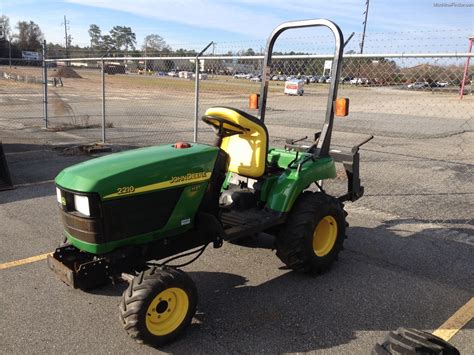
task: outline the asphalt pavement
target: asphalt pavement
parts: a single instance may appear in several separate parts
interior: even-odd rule
[[[357,202],[346,204],[350,226],[344,250],[332,268],[323,275],[312,277],[287,270],[274,254],[272,237],[264,234],[243,244],[225,243],[221,249],[208,249],[199,260],[184,269],[196,283],[199,295],[198,311],[187,333],[176,342],[160,349],[137,344],[127,336],[118,319],[118,301],[127,284],[110,285],[88,292],[74,290],[59,281],[47,267],[45,260],[1,270],[0,308],[2,312],[0,332],[1,353],[155,353],[160,351],[174,353],[254,353],[311,352],[329,354],[365,354],[390,331],[402,326],[434,331],[474,296],[474,237],[472,219],[473,204],[472,169],[472,133],[465,132],[446,137],[416,140],[381,135],[362,149],[361,172],[367,195]],[[50,252],[61,240],[61,226],[52,179],[64,167],[91,158],[81,155],[64,155],[52,148],[67,141],[68,137],[57,133],[31,130],[0,130],[13,180],[17,186],[14,190],[0,192],[0,264]],[[450,340],[464,355],[474,352],[474,322],[470,321]],[[335,134],[340,137],[339,143],[349,146],[360,138],[343,132]],[[339,192],[344,181],[338,180],[327,189]],[[459,147],[448,152],[443,146]]]

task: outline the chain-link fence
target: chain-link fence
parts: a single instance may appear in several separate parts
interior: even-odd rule
[[[363,149],[361,173],[366,189],[365,198],[360,203],[369,213],[380,214],[392,224],[397,233],[408,235],[427,229],[440,236],[451,234],[450,226],[455,225],[463,231],[454,237],[472,242],[472,211],[474,206],[472,181],[474,105],[472,86],[473,66],[468,67],[468,75],[464,76],[466,56],[414,54],[410,55],[345,56],[339,87],[339,97],[350,97],[350,113],[348,118],[336,119],[333,137],[333,148],[348,150],[369,135],[375,135],[375,139]],[[283,146],[288,139],[312,138],[314,133],[320,129],[324,120],[329,84],[333,79],[327,62],[330,58],[293,58],[274,58],[270,79],[265,121],[274,146]],[[214,78],[225,84],[221,87],[211,85],[213,79],[202,85],[201,114],[208,106],[219,105],[233,106],[257,115],[257,110],[248,110],[248,94],[259,91],[261,64],[260,59],[238,58],[233,60],[221,60],[218,64],[210,59],[208,72],[220,74]],[[330,183],[326,188],[335,194],[342,193],[346,183],[341,179]],[[463,78],[466,83],[462,98],[460,90]]]
[[[125,144],[146,145],[179,139],[193,140],[196,101],[195,58],[185,57],[152,58],[57,60],[48,62],[47,122],[50,130],[65,131],[86,141],[100,141],[102,136],[102,119],[105,118],[106,141]],[[453,54],[442,56],[431,55],[345,56],[339,87],[339,95],[351,98],[351,119],[336,123],[338,131],[367,132],[368,127],[380,133],[412,137],[427,135],[439,135],[456,132],[450,121],[441,119],[452,117],[467,119],[471,118],[472,92],[472,75],[466,76],[463,99],[460,94],[466,56]],[[266,122],[274,139],[285,138],[290,124],[293,133],[307,129],[316,129],[322,123],[331,75],[330,70],[330,57],[318,56],[311,58],[294,55],[275,57],[271,70]],[[222,105],[248,110],[248,95],[259,92],[261,80],[262,57],[205,57],[200,59],[199,90],[199,118],[209,106]],[[37,125],[43,112],[41,67],[15,67],[11,70],[3,68],[3,80],[9,82],[6,97],[12,97],[12,106],[6,106],[5,116],[14,120],[25,121],[34,119]],[[419,132],[406,132],[407,124],[425,128]],[[28,116],[18,109],[17,105],[29,105]],[[292,85],[299,86],[296,96],[287,88]],[[203,139],[209,130],[199,123]]]
[[[144,145],[179,139],[192,140],[195,111],[195,58],[182,57],[140,59],[104,59],[104,79],[101,59],[59,60],[47,62],[48,80],[47,110],[49,130],[66,131],[86,141],[100,141],[102,134],[102,118],[104,114],[106,137],[109,142]],[[464,99],[460,99],[460,89],[463,79],[466,56],[459,55],[363,56],[351,56],[345,57],[339,88],[339,95],[351,98],[351,119],[338,122],[337,129],[355,132],[366,131],[367,127],[360,124],[363,119],[371,128],[390,135],[404,135],[406,124],[425,128],[418,134],[413,131],[407,135],[413,137],[430,134],[440,135],[455,132],[449,121],[442,118],[469,119],[472,115],[473,70],[471,65],[465,78]],[[301,56],[287,56],[280,59],[276,56],[271,70],[267,114],[267,123],[274,137],[282,137],[289,133],[285,125],[290,124],[294,132],[299,128],[315,129],[324,117],[327,90],[332,79],[328,63],[331,58],[305,58]],[[255,57],[206,57],[200,59],[199,117],[208,106],[223,105],[248,110],[248,95],[259,92],[261,78],[262,58]],[[43,126],[43,84],[41,62],[13,60],[12,67],[5,65],[0,67],[3,112],[2,121],[5,127]],[[296,82],[301,88],[300,96],[285,95],[285,82],[290,86],[289,81]]]
[[[376,137],[362,151],[361,175],[366,187],[365,198],[358,203],[373,214],[381,213],[393,229],[409,235],[413,228],[423,228],[443,236],[451,225],[458,225],[458,238],[472,241],[472,211],[474,207],[472,177],[474,142],[473,128],[474,118],[473,64],[465,68],[468,55],[462,51],[445,53],[415,53],[414,48],[425,49],[425,42],[408,41],[404,52],[403,41],[396,41],[400,53],[354,54],[354,44],[346,47],[339,87],[339,97],[350,97],[350,115],[346,118],[335,120],[333,148],[349,149],[370,134]],[[259,92],[263,60],[261,55],[245,56],[209,56],[201,56],[197,65],[195,57],[152,57],[51,59],[47,61],[47,100],[43,97],[42,70],[40,66],[28,66],[21,62],[0,66],[2,110],[0,128],[44,127],[43,102],[47,101],[48,129],[74,142],[86,143],[101,141],[104,130],[107,143],[133,145],[151,145],[180,140],[193,141],[195,119],[212,106],[231,106],[257,115],[257,110],[248,108],[248,95]],[[303,40],[299,52],[291,53],[284,44],[278,49],[272,64],[265,120],[273,146],[283,146],[286,139],[311,138],[322,126],[330,82],[334,79],[330,69],[330,56],[318,54],[331,52],[331,46],[309,49]],[[204,123],[198,122],[198,142],[211,142],[214,134]],[[380,45],[367,41],[372,53],[389,45],[381,35]],[[343,180],[337,180],[326,188],[336,192],[343,188]],[[196,97],[196,68],[198,64],[199,91]],[[461,94],[462,81],[466,86]]]
[[[1,119],[4,126],[45,126],[63,135],[81,142],[100,141],[105,133],[106,142],[123,144],[146,145],[179,139],[192,140],[194,133],[194,120],[210,105],[226,105],[248,110],[248,94],[259,92],[262,68],[264,41],[213,43],[206,53],[214,54],[201,56],[199,62],[199,92],[195,93],[196,54],[205,44],[181,44],[192,57],[131,57],[146,53],[147,49],[131,52],[127,58],[116,57],[128,53],[113,51],[106,52],[96,48],[69,48],[68,52],[56,45],[47,48],[47,95],[43,96],[41,62],[0,58],[0,79],[4,109]],[[415,126],[424,126],[424,134],[445,134],[453,131],[448,122],[426,123],[430,118],[455,117],[469,118],[470,99],[459,100],[461,83],[465,83],[464,94],[472,98],[473,68],[472,63],[464,76],[468,31],[462,30],[385,33],[368,33],[365,42],[365,55],[358,55],[358,34],[346,45],[339,94],[351,98],[351,119],[338,122],[337,129],[354,132],[366,130],[361,120],[378,132],[402,135],[407,119]],[[285,124],[290,124],[294,133],[303,128],[315,129],[322,119],[328,87],[332,77],[329,62],[332,58],[319,53],[331,53],[334,48],[331,35],[318,31],[300,31],[284,33],[275,44],[273,65],[271,69],[267,120],[274,137],[283,137],[289,133]],[[290,80],[298,81],[304,94],[299,99],[285,95],[285,83]],[[205,138],[208,129],[199,123],[201,140]],[[441,49],[449,53],[419,54]],[[148,47],[148,53],[161,54]],[[388,120],[379,120],[380,116],[392,118]],[[65,59],[65,54],[76,59]],[[232,55],[214,55],[218,52]]]
[[[0,102],[1,106],[0,121],[0,129],[22,129],[30,127],[37,127],[42,125],[43,116],[43,100],[44,96],[43,92],[42,65],[41,61],[14,59],[0,59]]]
[[[181,137],[188,140],[192,140],[194,97],[194,83],[189,80],[178,80],[162,71],[145,72],[142,65],[134,60],[103,59],[105,60],[89,60],[68,62],[69,66],[61,66],[61,62],[54,68],[50,69],[61,81],[57,86],[50,88],[49,103],[50,110],[49,125],[50,129],[67,129],[70,133],[94,141],[101,140],[102,121],[104,117],[106,142],[113,143],[144,145],[173,140]],[[186,58],[185,64],[192,65]],[[169,65],[163,60],[160,64]]]

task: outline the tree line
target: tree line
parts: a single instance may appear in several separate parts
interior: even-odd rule
[[[3,42],[7,42],[12,45],[12,50],[17,51],[37,51],[41,50],[44,36],[38,24],[32,21],[20,21],[15,25],[16,32],[13,32],[11,27],[9,18],[4,15],[0,15],[0,38],[3,38]]]
[[[167,56],[171,55],[180,56],[194,56],[198,53],[196,51],[183,48],[173,50],[166,42],[164,38],[157,34],[150,34],[146,36],[141,44],[137,44],[137,40],[135,32],[128,26],[114,26],[107,32],[103,32],[101,28],[96,24],[90,24],[88,31],[90,46],[81,46],[73,43],[73,38],[69,35],[67,41],[68,52],[64,43],[53,43],[49,42],[47,45],[49,58],[80,57],[101,56],[105,54],[109,56],[130,56],[134,57],[143,56]],[[13,32],[8,16],[0,15],[0,57],[8,57],[8,46],[11,45],[11,53],[13,58],[21,57],[21,51],[31,51],[40,52],[42,49],[42,44],[45,37],[38,24],[33,21],[19,21],[16,25]],[[252,55],[261,54],[256,52],[251,48],[233,53],[229,50],[228,55]]]
[[[81,46],[73,43],[73,38],[68,35],[68,52],[64,44],[48,43],[48,58],[57,58],[70,56],[79,57],[85,57],[108,54],[110,56],[142,56],[146,53],[147,56],[169,55],[188,56],[196,56],[196,51],[180,48],[174,51],[159,34],[150,34],[145,37],[143,43],[138,46],[136,36],[131,27],[125,26],[114,26],[107,32],[103,33],[99,26],[95,24],[90,24],[88,31],[90,42],[90,46]],[[11,54],[13,58],[21,57],[21,51],[29,51],[40,52],[42,49],[43,41],[45,37],[38,24],[33,21],[19,21],[13,30],[8,16],[0,15],[0,57],[8,57],[9,46],[11,46]]]

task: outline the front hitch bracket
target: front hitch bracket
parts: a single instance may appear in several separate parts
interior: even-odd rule
[[[48,255],[47,260],[48,266],[57,276],[61,281],[74,288],[87,289],[91,289],[100,285],[107,283],[112,275],[109,274],[110,266],[106,258],[94,257],[81,251],[74,247],[69,245],[58,247],[52,255]]]

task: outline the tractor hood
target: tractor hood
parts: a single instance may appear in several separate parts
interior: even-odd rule
[[[218,148],[201,144],[192,144],[191,147],[178,149],[171,145],[158,146],[131,150],[94,159],[66,168],[56,177],[55,181],[58,186],[68,190],[84,193],[98,193],[102,199],[110,199],[126,195],[134,194],[204,181],[210,178],[218,152]]]

